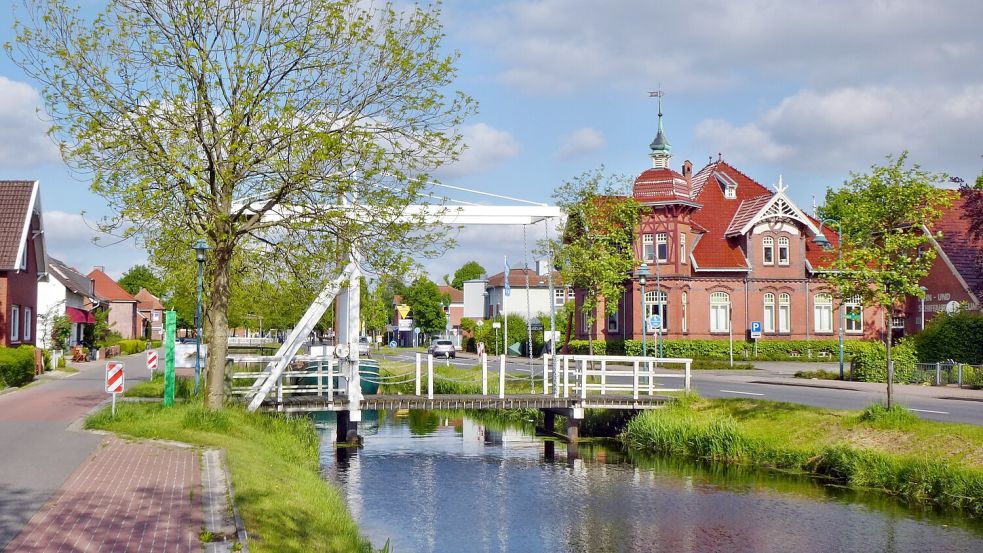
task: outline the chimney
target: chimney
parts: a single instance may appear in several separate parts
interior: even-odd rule
[[[94,266],[93,270],[97,270],[101,272],[105,272],[105,266],[95,265],[97,266]]]
[[[692,167],[693,165],[691,161],[685,160],[682,166],[682,174],[686,181],[687,187],[690,190],[692,190]]]

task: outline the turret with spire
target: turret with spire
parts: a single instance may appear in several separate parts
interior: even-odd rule
[[[661,90],[649,94],[659,98],[658,127],[657,135],[650,145],[651,152],[650,156],[653,162],[653,168],[668,168],[671,155],[671,145],[665,135],[663,129],[661,99],[663,94]]]

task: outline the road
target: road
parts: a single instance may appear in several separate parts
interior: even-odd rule
[[[807,369],[814,370],[821,365],[816,363],[782,363],[769,362],[760,364],[761,368],[754,370],[730,371],[693,371],[692,386],[704,398],[745,398],[787,402],[826,408],[860,410],[871,404],[886,401],[885,384],[795,379],[791,377],[796,370]],[[914,385],[895,385],[896,401],[921,417],[930,420],[983,425],[983,390],[962,390],[951,387],[929,387]],[[530,367],[536,375],[542,372],[542,359],[534,359],[531,363],[528,359],[508,358],[506,369],[510,375],[529,374]],[[385,351],[373,352],[374,357],[413,363],[416,354],[406,350]],[[473,354],[461,354],[456,360],[435,360],[436,365],[448,364],[463,369],[474,367],[478,361]],[[489,358],[489,372],[498,372],[498,363]],[[665,387],[678,387],[678,381],[665,381]]]

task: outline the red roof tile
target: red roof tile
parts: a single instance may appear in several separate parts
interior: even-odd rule
[[[734,235],[742,234],[741,231],[746,224],[750,222],[773,197],[770,193],[748,200],[742,200],[733,218],[725,231],[725,235],[729,236]]]
[[[942,233],[942,238],[936,240],[955,268],[970,287],[973,292],[979,292],[983,287],[983,272],[978,264],[979,257],[983,249],[983,240],[974,239],[969,231],[970,220],[964,210],[967,197],[963,196],[956,200],[935,225],[933,229]],[[981,192],[970,192],[979,194]]]
[[[640,174],[636,179],[633,186],[633,197],[638,201],[643,203],[668,201],[682,199],[688,201],[692,200],[691,190],[685,178],[680,174],[668,168],[651,168]]]
[[[446,285],[442,285],[438,287],[439,292],[443,294],[448,294],[452,303],[463,303],[463,291],[457,289],[451,286]]]
[[[138,310],[143,310],[147,311],[152,310],[164,310],[164,306],[157,297],[144,288],[141,288],[139,292],[134,297],[138,302]]]
[[[509,280],[510,287],[525,287],[526,283],[525,269],[521,268],[515,269],[510,269]],[[530,288],[543,287],[547,287],[545,275],[540,275],[531,269],[528,269],[529,277],[529,284]],[[500,272],[487,278],[487,287],[504,287],[504,272]],[[554,272],[554,285],[557,285],[559,281],[558,275]],[[543,282],[542,286],[539,284],[541,279]]]
[[[30,224],[28,213],[34,200],[36,181],[0,181],[0,270],[16,270],[20,267],[18,256],[22,242],[25,238],[25,225]]]
[[[700,239],[692,253],[699,269],[724,269],[747,268],[747,261],[737,239],[725,237],[727,230],[744,201],[754,200],[759,201],[765,195],[769,200],[773,193],[763,186],[723,161],[718,161],[703,168],[692,178],[696,201],[702,204],[702,208],[693,212],[692,220],[707,231]],[[734,199],[725,198],[723,189],[715,177],[718,173],[737,184]]]
[[[88,274],[89,278],[93,280],[95,294],[100,300],[114,302],[138,302],[135,298],[113,280],[100,269],[95,269]]]

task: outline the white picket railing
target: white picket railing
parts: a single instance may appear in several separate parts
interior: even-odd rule
[[[561,397],[567,398],[571,396],[585,398],[590,391],[605,395],[612,393],[631,392],[634,399],[638,398],[640,393],[652,394],[671,392],[689,392],[691,388],[691,371],[692,359],[684,358],[661,358],[637,356],[579,355],[558,355]],[[550,394],[552,387],[552,355],[543,355],[543,394]],[[671,388],[661,387],[656,380],[666,378],[683,380],[681,388]],[[666,364],[683,365],[683,372],[667,372]]]

